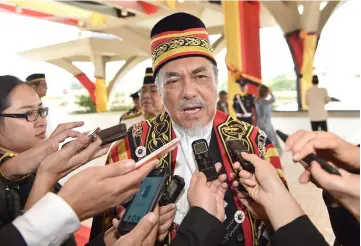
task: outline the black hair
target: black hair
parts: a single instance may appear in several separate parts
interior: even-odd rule
[[[219,97],[220,97],[224,96],[228,94],[226,91],[223,90],[219,92]]]
[[[318,76],[317,75],[313,75],[312,80],[312,84],[314,85],[318,85],[319,83]]]
[[[267,86],[262,84],[263,85],[260,85],[258,92],[257,99],[255,100],[259,101],[258,100],[266,97],[268,92],[269,92],[269,88]]]
[[[23,82],[18,78],[14,76],[8,75],[4,75],[6,76],[0,76],[0,113],[1,113],[5,110],[11,106],[11,101],[9,100],[9,96],[14,89],[19,85],[26,84]]]

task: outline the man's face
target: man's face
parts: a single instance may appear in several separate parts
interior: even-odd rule
[[[36,92],[38,94],[39,98],[41,98],[45,96],[46,96],[47,89],[47,87],[48,89],[46,80],[40,80],[42,81],[38,81],[30,85]]]
[[[156,84],[146,84],[141,88],[140,95],[140,102],[143,113],[147,116],[151,116],[155,117],[156,116],[162,111],[163,107],[162,100],[157,88]]]
[[[220,98],[221,103],[227,103],[228,99],[228,94],[224,94],[226,95],[222,95]]]
[[[248,91],[248,85],[244,85],[242,86],[241,87],[241,91],[245,93],[249,92]]]
[[[140,108],[141,108],[140,99],[138,98],[134,99],[133,98],[133,103],[135,107]]]
[[[162,83],[162,94],[165,107],[171,118],[174,121],[180,126],[186,129],[195,128],[199,122],[201,126],[204,126],[210,122],[213,118],[215,113],[217,96],[216,79],[217,79],[213,69],[212,63],[206,59],[201,57],[189,57],[176,60],[168,63],[162,68],[159,75],[160,83]]]

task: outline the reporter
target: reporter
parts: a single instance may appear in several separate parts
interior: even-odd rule
[[[11,225],[7,225],[0,233],[0,241],[8,243],[7,245],[14,245],[13,242],[9,242],[5,233],[11,233],[20,245],[59,245],[80,227],[80,221],[96,215],[107,209],[111,208],[127,199],[136,193],[141,182],[156,165],[159,162],[156,160],[144,166],[137,170],[132,171],[134,167],[134,161],[129,160],[127,161],[121,161],[112,165],[97,167],[92,167],[80,172],[69,179],[57,195],[49,192],[27,211],[24,215],[17,218]],[[56,213],[56,219],[53,218]]]
[[[346,170],[360,170],[360,148],[342,139],[333,133],[320,131],[316,132],[313,132],[301,130],[293,134],[288,137],[285,147],[285,151],[291,151],[293,154],[293,158],[295,162],[299,161],[309,154],[315,152],[322,158],[332,163],[336,166],[340,168],[344,168]]]
[[[89,144],[89,138],[84,135],[80,135],[74,141],[64,148],[48,156],[39,166],[35,180],[25,206],[25,210],[29,208],[48,192],[52,191],[54,187],[60,179],[79,167],[85,164],[92,159],[107,153],[108,148],[99,148],[102,142],[99,137],[93,142]],[[55,144],[51,147],[58,150],[58,144]],[[87,147],[84,150],[80,151],[83,147]]]
[[[169,246],[197,246],[204,245],[211,246],[219,245],[224,235],[224,226],[222,222],[225,220],[224,197],[227,189],[226,178],[225,174],[220,175],[217,180],[207,183],[207,179],[203,173],[196,171],[192,177],[188,192],[188,200],[191,207],[181,224],[174,239]],[[116,243],[114,235],[119,224],[119,220],[115,219],[112,220],[113,227],[106,232],[105,235],[99,235],[87,244],[87,246],[114,245],[112,246],[129,245],[154,245],[155,241],[155,235],[158,230],[159,223],[159,219],[147,223],[144,218],[130,233],[120,238]],[[221,168],[220,163],[216,163],[216,168],[218,172]],[[155,214],[159,217],[158,209],[156,207]],[[151,224],[153,227],[153,232],[149,233]],[[124,211],[120,213],[120,219]],[[149,240],[154,236],[154,240]]]
[[[225,216],[225,206],[224,197],[227,189],[227,185],[225,182],[226,178],[226,174],[220,175],[217,180],[208,183],[205,175],[201,172],[195,171],[192,177],[188,192],[188,200],[191,207],[181,224],[177,232],[177,235],[170,245],[175,246],[187,245],[192,246],[206,245],[208,246],[219,245],[223,238],[225,229],[223,223]],[[220,162],[218,166],[217,170],[221,169]]]
[[[160,242],[161,242],[165,239],[169,232],[169,229],[172,225],[176,214],[177,208],[176,210],[176,206],[175,203],[164,206],[160,206],[159,209],[159,224],[157,236],[157,240]]]
[[[158,207],[155,212],[148,213],[145,217],[143,217],[135,228],[129,233],[124,236],[123,236],[114,243],[113,246],[153,246],[156,240],[159,222],[159,216]]]
[[[302,246],[306,245],[311,246],[328,245],[323,237],[304,213],[299,205],[291,195],[283,184],[273,166],[269,165],[266,161],[262,160],[255,155],[251,154],[242,153],[243,158],[251,162],[255,167],[255,174],[253,175],[244,170],[240,170],[240,179],[232,183],[233,187],[237,187],[239,182],[243,185],[252,199],[264,208],[272,225],[275,232],[272,238],[271,245],[289,245]],[[240,169],[239,163],[234,163],[234,169]],[[243,198],[240,200],[247,205],[247,200]]]
[[[329,214],[332,227],[337,241],[343,246],[360,244],[360,225],[359,221],[360,217],[360,176],[352,173],[360,174],[360,149],[344,140],[332,133],[326,132],[319,132],[299,131],[290,135],[286,143],[286,149],[292,152],[294,161],[299,161],[310,153],[316,152],[318,155],[338,168],[342,176],[330,175],[320,168],[318,163],[313,162],[310,169],[303,172],[299,179],[300,183],[306,183],[311,181],[324,190],[323,197]]]

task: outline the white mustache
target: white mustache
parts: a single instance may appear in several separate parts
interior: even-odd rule
[[[185,107],[189,105],[202,107],[202,108],[206,106],[206,104],[204,100],[203,99],[193,98],[195,99],[183,100],[181,101],[176,109],[178,110],[182,110]]]

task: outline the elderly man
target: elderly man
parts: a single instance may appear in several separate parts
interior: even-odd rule
[[[153,72],[152,68],[146,68],[145,74],[142,87],[140,91],[140,100],[138,92],[132,94],[133,99],[135,107],[130,110],[121,117],[119,123],[125,123],[129,127],[145,119],[149,119],[153,118],[163,111],[163,107],[162,100],[156,86],[153,76]]]
[[[203,139],[207,140],[214,161],[222,164],[221,173],[226,173],[231,181],[232,165],[234,163],[225,145],[226,139],[240,139],[248,149],[249,153],[254,153],[271,163],[282,173],[280,162],[276,149],[267,139],[266,135],[258,129],[244,122],[239,121],[228,116],[222,112],[216,110],[217,90],[217,71],[216,62],[205,26],[200,19],[185,13],[177,13],[160,20],[151,31],[151,43],[154,74],[159,91],[164,103],[165,111],[152,120],[140,122],[129,129],[128,137],[113,146],[108,157],[108,164],[124,158],[129,158],[138,160],[156,150],[176,137],[181,138],[180,145],[160,160],[159,166],[169,167],[173,175],[181,175],[185,180],[187,190],[193,173],[197,167],[191,146],[193,141]],[[225,196],[226,205],[225,212],[223,245],[261,245],[267,241],[263,236],[267,225],[263,220],[267,220],[263,208],[247,198],[242,198],[243,204],[229,188]],[[186,191],[176,203],[160,208],[158,239],[164,244],[168,244],[175,231],[189,210]],[[111,214],[107,213],[102,219],[101,230],[105,230],[111,226]]]

